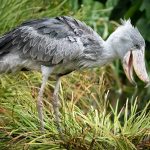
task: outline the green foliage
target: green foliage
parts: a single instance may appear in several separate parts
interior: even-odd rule
[[[150,25],[150,1],[148,0],[125,0],[127,1],[118,0],[115,7],[114,7],[110,17],[110,19],[117,20],[119,20],[122,16],[123,18],[125,17],[126,19],[131,18],[132,22],[136,25],[144,37],[147,42],[150,42],[150,29],[149,31]],[[149,48],[148,46],[147,48]]]
[[[1,75],[0,82],[0,149],[20,150],[21,149],[38,149],[42,150],[49,149],[79,149],[83,150],[94,149],[109,149],[124,150],[137,149],[141,148],[145,149],[150,147],[147,139],[149,138],[150,130],[150,114],[149,107],[150,101],[146,105],[143,101],[142,110],[141,112],[141,102],[139,105],[140,100],[148,99],[147,95],[150,91],[137,92],[137,90],[133,87],[129,87],[123,84],[118,76],[121,72],[118,60],[114,65],[112,64],[100,69],[94,69],[77,73],[73,73],[63,78],[60,95],[62,105],[61,110],[61,116],[64,139],[61,139],[58,133],[54,122],[54,118],[51,104],[50,102],[54,83],[52,80],[49,82],[44,95],[44,112],[46,129],[45,134],[41,134],[39,130],[39,121],[37,117],[36,105],[36,101],[41,80],[41,74],[37,72],[12,74],[8,75]],[[113,21],[109,21],[109,17],[111,14],[114,7],[118,4],[118,0],[107,0],[105,5],[97,1],[91,0],[57,0],[53,1],[45,0],[0,0],[0,32],[1,34],[15,27],[24,21],[31,19],[64,15],[74,16],[74,17],[84,21],[96,30],[103,38],[107,38],[108,36],[118,24]],[[135,7],[129,10],[127,14],[135,12]],[[129,99],[123,107],[123,104],[129,95]],[[148,11],[147,5],[142,7]],[[138,92],[139,98],[135,99]],[[124,92],[126,95],[121,96]],[[145,95],[144,99],[141,95]],[[116,100],[120,97],[120,101]]]
[[[140,9],[141,11],[145,11],[145,15],[140,18],[139,19],[137,23],[137,25],[140,29],[142,33],[142,34],[145,38],[147,40],[150,42],[150,30],[149,32],[150,26],[150,2],[148,0],[144,0]]]
[[[31,97],[30,93],[22,92],[22,87],[24,90],[24,85],[21,85],[17,90],[18,93],[22,93],[22,95],[16,95],[13,101],[12,96],[6,99],[2,99],[3,103],[1,105],[1,114],[2,120],[0,121],[1,127],[0,126],[1,143],[0,145],[3,150],[7,148],[17,150],[22,149],[81,149],[85,150],[92,149],[110,149],[125,150],[136,149],[139,147],[147,147],[146,144],[141,144],[143,140],[148,138],[150,122],[149,112],[147,112],[147,108],[150,106],[150,102],[146,105],[142,112],[138,112],[138,107],[136,99],[130,107],[127,101],[125,106],[119,111],[118,105],[119,101],[118,100],[115,109],[108,103],[108,94],[106,94],[102,102],[104,104],[97,107],[96,110],[94,106],[90,106],[87,101],[80,109],[76,104],[75,97],[76,96],[72,96],[72,101],[66,101],[65,91],[62,86],[60,95],[62,103],[61,117],[62,123],[61,123],[63,131],[63,139],[61,139],[59,135],[56,127],[54,123],[54,119],[53,114],[51,103],[46,100],[46,97],[44,100],[45,105],[44,110],[45,125],[46,129],[44,134],[41,134],[38,128],[39,126],[35,104],[36,98]],[[99,103],[99,99],[94,99],[95,103]],[[99,92],[96,88],[92,93]],[[30,90],[31,93],[33,92],[31,88]],[[112,111],[108,111],[109,108]],[[123,120],[121,119],[123,114]],[[50,87],[53,86],[49,84]],[[47,92],[49,91],[47,88]],[[19,83],[16,84],[20,85]]]

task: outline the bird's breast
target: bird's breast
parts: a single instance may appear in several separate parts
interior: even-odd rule
[[[73,71],[77,70],[77,68],[75,64],[71,62],[67,63],[58,65],[56,65],[54,69],[53,74],[60,76],[66,75],[72,72]]]

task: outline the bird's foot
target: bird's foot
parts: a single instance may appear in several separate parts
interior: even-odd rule
[[[41,133],[44,133],[44,126],[43,113],[43,109],[42,111],[43,107],[42,97],[39,96],[37,103],[37,107],[38,113],[40,124],[40,129]]]
[[[62,134],[62,130],[60,116],[61,116],[59,111],[60,105],[58,97],[59,96],[54,94],[53,97],[53,106],[55,118],[55,122],[57,127],[57,129],[61,137],[63,137]]]

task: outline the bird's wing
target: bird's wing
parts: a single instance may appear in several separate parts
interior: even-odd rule
[[[82,36],[86,34],[95,34],[91,28],[86,26],[85,24],[81,22],[70,17],[57,17],[55,18],[49,19],[45,19],[29,21],[24,23],[20,26],[15,29],[11,32],[10,32],[0,39],[0,54],[5,53],[11,51],[16,51],[21,54],[19,55],[22,57],[34,59],[36,61],[50,62],[52,64],[56,64],[70,60],[75,59],[80,55],[82,55],[84,47],[84,45],[81,39]]]

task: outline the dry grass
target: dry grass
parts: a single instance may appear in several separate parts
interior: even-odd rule
[[[45,125],[46,131],[44,135],[39,132],[39,122],[37,117],[36,104],[37,95],[41,81],[41,74],[37,72],[12,74],[8,75],[1,75],[0,82],[0,149],[4,150],[7,149],[13,150],[28,149],[32,150],[33,149],[43,150],[48,149],[74,149],[78,150],[101,149],[113,149],[120,150],[141,149],[145,150],[150,148],[149,138],[150,132],[150,115],[149,106],[150,102],[144,103],[141,110],[141,105],[138,105],[141,97],[139,92],[139,98],[137,99],[133,87],[126,86],[118,76],[121,72],[118,61],[116,63],[100,69],[96,68],[89,70],[85,70],[82,72],[76,72],[64,77],[63,77],[60,91],[61,109],[61,116],[64,139],[61,139],[54,123],[54,118],[51,103],[51,97],[54,84],[53,77],[51,79],[46,88],[44,98],[44,109]],[[4,33],[25,20],[33,18],[48,17],[60,15],[71,15],[77,18],[85,21],[97,31],[105,38],[108,36],[109,32],[113,30],[116,25],[116,23],[108,21],[108,16],[113,6],[109,3],[105,9],[100,3],[89,0],[84,1],[84,5],[81,7],[73,0],[62,0],[53,1],[39,0],[35,1],[31,0],[2,0],[0,7],[0,33]],[[126,100],[129,94],[134,96],[127,101]],[[125,96],[121,97],[124,90],[125,92]],[[120,97],[120,101],[116,100]],[[126,104],[122,101],[125,100]]]

